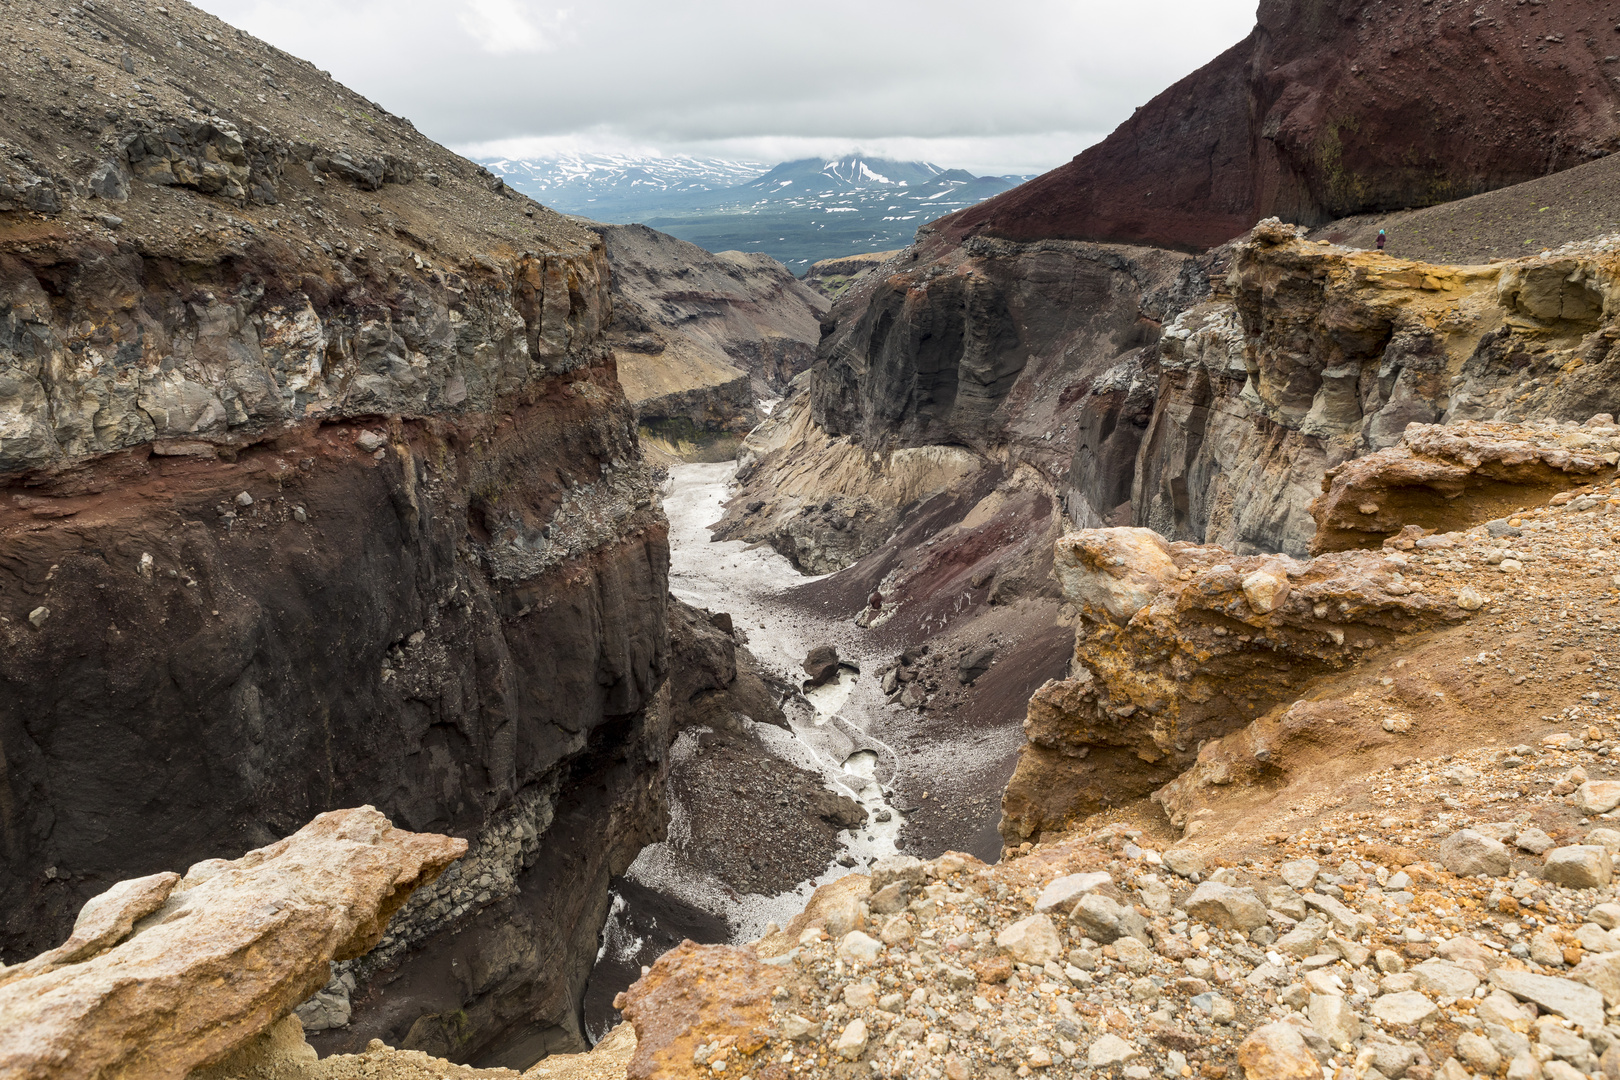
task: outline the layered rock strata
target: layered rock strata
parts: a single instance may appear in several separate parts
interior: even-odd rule
[[[530,202],[308,66],[180,2],[160,9],[109,2],[52,16],[37,4],[14,4],[17,57],[0,74],[8,183],[35,193],[0,210],[0,696],[1,949],[10,961],[59,940],[81,904],[116,881],[267,844],[322,810],[369,802],[406,827],[454,833],[472,842],[470,854],[400,915],[375,957],[353,964],[308,1014],[325,1049],[361,1049],[372,1036],[456,1058],[526,1066],[550,1048],[580,1049],[579,1004],[607,903],[607,885],[661,829],[669,710],[659,693],[667,657],[667,531],[603,333],[611,315],[607,256],[597,235]]]
[[[759,420],[757,400],[780,396],[790,381],[813,361],[827,301],[766,255],[708,251],[641,225],[591,225],[602,240],[612,268],[613,327],[609,337],[623,385],[647,437],[700,456],[705,445],[717,442],[716,452],[727,451]]]
[[[1225,243],[1269,215],[1313,226],[1356,213],[1426,206],[1532,179],[1610,153],[1620,145],[1620,88],[1613,82],[1614,19],[1598,0],[1550,4],[1416,4],[1397,7],[1369,0],[1331,6],[1264,0],[1250,36],[1153,99],[1103,141],[1051,172],[934,225],[952,244],[974,234],[1023,241],[1046,239],[1109,241],[1198,250]]]
[[[1213,299],[1183,311],[1166,326],[1160,346],[1146,354],[1140,378],[1157,389],[1135,462],[1130,519],[1173,538],[1221,544],[1243,552],[1280,551],[1304,555],[1317,526],[1309,510],[1322,474],[1357,456],[1395,447],[1410,424],[1541,419],[1582,422],[1618,407],[1609,367],[1615,362],[1615,254],[1605,246],[1478,267],[1440,267],[1304,241],[1291,227],[1265,222],[1235,251]],[[1077,458],[1075,492],[1095,502],[1085,487]]]
[[[1376,545],[1410,525],[1437,532],[1454,532],[1590,482],[1611,477],[1620,458],[1620,431],[1608,416],[1600,416],[1575,429],[1464,421],[1453,425],[1410,425],[1398,446],[1346,462],[1323,475],[1323,493],[1308,506],[1318,526],[1312,540],[1313,552]]]

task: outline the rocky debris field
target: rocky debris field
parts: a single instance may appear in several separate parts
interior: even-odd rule
[[[1620,1029],[1608,1020],[1620,998],[1620,905],[1612,881],[1620,782],[1598,779],[1616,731],[1606,731],[1560,732],[1528,745],[1415,762],[1396,773],[1368,778],[1392,806],[1390,814],[1342,816],[1269,842],[1253,858],[1225,858],[1222,845],[1184,842],[1159,850],[1137,830],[1113,824],[1031,847],[996,867],[954,853],[927,863],[905,857],[883,861],[868,877],[824,887],[796,923],[732,965],[772,981],[768,1020],[757,1028],[693,1036],[690,1061],[631,1076],[1046,1076],[1209,1077],[1460,1080],[1471,1074],[1529,1080],[1568,1080],[1604,1074],[1605,1053],[1620,1060]],[[636,1007],[657,1002],[658,968],[628,995],[645,1046],[669,1022]],[[1562,773],[1560,783],[1522,795],[1522,778],[1540,768]],[[1431,799],[1450,807],[1420,822],[1397,809]],[[691,958],[689,945],[661,962],[672,975]]]

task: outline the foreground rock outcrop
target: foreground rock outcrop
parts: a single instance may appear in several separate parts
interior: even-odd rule
[[[1263,0],[1251,36],[1148,102],[1106,139],[1078,155],[1072,162],[932,226],[953,243],[973,234],[1022,241],[1047,239],[1113,241],[1195,250],[1223,244],[1269,215],[1312,225],[1364,212],[1426,206],[1532,179],[1614,151],[1620,144],[1620,91],[1612,81],[1613,14],[1594,0],[1539,5],[1508,3],[1393,6],[1368,0],[1330,6]]]
[[[1400,445],[1342,464],[1323,475],[1323,493],[1309,507],[1318,527],[1312,541],[1313,552],[1378,544],[1409,525],[1440,532],[1452,532],[1562,493],[1561,503],[1573,501],[1567,492],[1578,485],[1612,477],[1620,456],[1620,431],[1608,416],[1600,416],[1575,429],[1467,422],[1451,425],[1409,425]]]
[[[463,836],[470,854],[403,911],[373,953],[347,963],[306,1015],[323,1050],[363,1049],[372,1037],[463,1061],[526,1066],[550,1049],[583,1049],[578,1010],[614,876],[660,831],[670,716],[658,693],[667,667],[667,530],[604,333],[612,312],[606,251],[596,234],[531,202],[312,68],[188,6],[113,2],[59,12],[26,1],[10,8],[18,59],[0,73],[0,135],[8,145],[0,223],[0,740],[0,951],[12,962],[61,940],[82,903],[118,881],[266,845],[321,811],[369,802],[401,825]]]
[[[1057,544],[1056,573],[1083,621],[1076,638],[1072,677],[1044,685],[1031,700],[1025,729],[1028,740],[1003,799],[1003,836],[1013,843],[1147,793],[1191,765],[1202,744],[1243,725],[1281,700],[1292,699],[1315,678],[1351,665],[1367,651],[1394,642],[1403,634],[1470,617],[1471,610],[1453,593],[1430,592],[1421,580],[1408,584],[1409,559],[1404,553],[1342,552],[1300,563],[1285,556],[1236,556],[1222,548],[1167,543],[1148,529],[1120,528],[1071,533]]]
[[[65,944],[0,972],[0,1008],[7,1020],[0,1034],[0,1071],[9,1077],[185,1077],[194,1069],[219,1061],[290,1013],[292,1008],[327,981],[329,963],[358,957],[378,943],[390,919],[415,889],[431,881],[468,849],[465,840],[403,832],[370,807],[321,814],[294,835],[232,861],[213,859],[194,864],[184,875],[166,872],[121,883],[86,904]]]

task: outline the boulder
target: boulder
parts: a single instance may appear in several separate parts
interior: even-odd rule
[[[1416,986],[1437,996],[1461,999],[1471,995],[1480,982],[1479,977],[1460,965],[1444,959],[1430,959],[1419,964],[1411,970],[1416,977]]]
[[[1037,912],[1044,912],[1071,905],[1080,898],[1112,882],[1111,876],[1106,872],[1092,872],[1068,875],[1055,879],[1046,886],[1039,895],[1033,908]]]
[[[971,685],[991,667],[996,655],[996,649],[987,645],[970,650],[959,662],[957,666],[958,682],[964,685]]]
[[[1620,1006],[1620,952],[1608,952],[1600,955],[1587,955],[1570,973],[1570,978],[1600,992],[1608,1007]]]
[[[1371,1010],[1375,1016],[1387,1023],[1403,1026],[1420,1023],[1438,1012],[1437,1006],[1422,993],[1410,990],[1382,995],[1373,1002]]]
[[[1071,912],[1071,920],[1081,928],[1085,935],[1105,945],[1127,936],[1146,937],[1146,922],[1133,908],[1119,904],[1106,896],[1096,893],[1087,893]]]
[[[1450,836],[1440,844],[1441,862],[1447,870],[1460,876],[1472,876],[1481,874],[1500,876],[1507,874],[1511,867],[1511,855],[1504,844],[1472,829],[1462,829]]]
[[[1489,974],[1491,983],[1522,1001],[1531,1002],[1544,1011],[1559,1014],[1589,1031],[1596,1031],[1604,1024],[1604,998],[1602,993],[1591,987],[1568,979],[1539,975],[1529,972],[1499,968]]]
[[[840,659],[836,649],[831,646],[823,645],[811,649],[801,665],[807,676],[804,684],[806,689],[820,686],[836,678],[839,670]]]
[[[1122,528],[1090,529],[1062,537],[1055,545],[1055,570],[1066,597],[1081,605],[1102,609],[1123,623],[1151,602],[1169,583],[1178,579],[1179,569],[1171,558],[1167,540],[1149,528]]]
[[[1003,949],[1016,961],[1037,966],[1056,960],[1063,954],[1062,943],[1056,927],[1049,916],[1043,913],[1030,916],[1006,927],[997,935],[996,944]]]
[[[1322,1071],[1300,1031],[1293,1024],[1278,1022],[1259,1027],[1249,1034],[1238,1047],[1237,1058],[1247,1080],[1320,1080]]]
[[[1609,781],[1599,780],[1585,782],[1579,785],[1574,793],[1576,808],[1587,814],[1599,814],[1606,813],[1620,806],[1620,781]]]
[[[843,960],[870,964],[874,963],[883,950],[883,943],[856,929],[844,935],[837,949],[837,955]]]
[[[1320,866],[1315,860],[1307,859],[1286,861],[1279,868],[1279,873],[1285,883],[1296,890],[1302,891],[1308,889],[1314,882],[1320,870]]]
[[[834,1044],[834,1050],[841,1057],[847,1060],[855,1060],[864,1053],[868,1039],[868,1029],[864,1020],[857,1018],[847,1025]]]
[[[1104,1068],[1133,1061],[1141,1056],[1141,1051],[1132,1043],[1116,1035],[1106,1034],[1092,1043],[1087,1052],[1087,1064],[1093,1068]]]
[[[1307,1014],[1313,1027],[1336,1049],[1342,1050],[1346,1045],[1354,1043],[1361,1035],[1361,1019],[1341,994],[1326,994],[1312,993],[1308,1001]]]
[[[1547,881],[1573,888],[1597,888],[1609,885],[1613,872],[1613,862],[1606,848],[1594,845],[1570,845],[1552,849],[1546,852],[1542,875]]]
[[[221,1059],[267,1029],[329,982],[331,961],[360,957],[378,942],[389,919],[417,887],[431,881],[467,850],[465,840],[396,830],[382,814],[369,806],[321,814],[292,836],[231,861],[213,860],[195,865],[185,877],[158,875],[119,885],[86,904],[67,944],[0,973],[0,1075],[39,1078],[117,1075],[124,1077],[177,1077]]]
[[[1194,849],[1183,847],[1171,847],[1162,854],[1162,861],[1164,866],[1179,876],[1186,877],[1201,875],[1205,872],[1206,864],[1203,855]]]
[[[1240,889],[1207,880],[1198,886],[1183,906],[1190,916],[1222,929],[1235,929],[1246,933],[1267,924],[1269,919],[1264,905],[1252,889]]]

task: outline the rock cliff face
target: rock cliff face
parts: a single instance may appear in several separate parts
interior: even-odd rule
[[[1185,310],[1166,326],[1161,346],[1146,353],[1139,378],[1158,389],[1133,468],[1130,520],[1174,538],[1221,544],[1240,552],[1275,551],[1304,555],[1317,526],[1308,509],[1322,473],[1355,457],[1395,446],[1408,425],[1461,420],[1518,421],[1531,418],[1581,422],[1620,405],[1609,369],[1616,361],[1616,255],[1601,246],[1478,267],[1435,266],[1303,241],[1291,227],[1263,223],[1248,242],[1236,246],[1212,300]],[[1097,502],[1085,482],[1086,462],[1078,454],[1071,480],[1079,496]]]
[[[355,961],[309,1018],[350,1024],[318,1038],[330,1048],[362,1047],[371,1035],[464,1060],[526,1065],[549,1048],[580,1048],[579,1005],[613,875],[659,833],[668,714],[657,694],[666,668],[667,531],[602,331],[611,314],[606,253],[595,234],[528,201],[309,67],[179,2],[162,8],[106,2],[52,17],[32,3],[12,4],[18,48],[0,76],[7,201],[0,213],[0,888],[5,959],[17,960],[60,938],[81,902],[117,880],[265,844],[320,811],[369,801],[402,825],[466,837],[470,854],[404,912],[371,958]]]
[[[1613,12],[1597,0],[1532,5],[1500,0],[1471,4],[1263,0],[1250,37],[1151,100],[1105,140],[1058,169],[935,225],[952,243],[966,236],[1114,241],[1196,250],[1224,243],[1267,216],[1313,225],[1357,213],[1431,205],[1534,178],[1611,152],[1620,145],[1619,94],[1610,60],[1617,42]]]
[[[698,453],[709,442],[728,453],[759,419],[757,400],[781,395],[790,381],[813,361],[828,300],[795,279],[785,266],[765,255],[734,252],[712,253],[641,225],[592,225],[603,241],[612,269],[613,326],[609,336],[621,380],[647,437],[675,447],[686,444]]]

